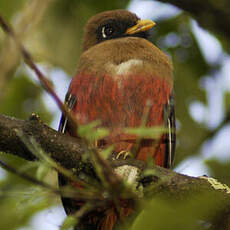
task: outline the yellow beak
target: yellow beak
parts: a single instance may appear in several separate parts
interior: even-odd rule
[[[155,26],[156,23],[151,20],[145,19],[147,20],[138,20],[136,25],[133,26],[127,29],[125,33],[126,34],[130,35],[135,34],[137,33],[146,31],[150,29],[154,26]]]

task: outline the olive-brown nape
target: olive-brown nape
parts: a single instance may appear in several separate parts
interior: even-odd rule
[[[124,28],[126,24],[130,26],[135,25],[136,23],[139,19],[135,14],[129,11],[121,9],[118,10],[106,11],[98,14],[90,18],[88,22],[85,27],[83,39],[83,52],[90,48],[91,47],[99,43],[98,38],[98,28],[103,25],[106,25],[107,22],[112,21],[116,21],[116,20],[122,23]]]

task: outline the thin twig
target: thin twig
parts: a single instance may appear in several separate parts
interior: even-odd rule
[[[92,192],[80,190],[76,190],[76,188],[72,188],[68,189],[63,187],[61,188],[56,188],[48,184],[29,175],[28,174],[21,171],[0,160],[0,166],[6,170],[18,176],[27,181],[32,183],[32,184],[40,186],[58,195],[60,195],[63,197],[70,198],[79,201],[79,200],[90,201],[94,201],[94,202],[103,200],[102,199],[102,195],[101,197],[100,192]]]
[[[50,82],[43,74],[35,64],[31,55],[30,54],[21,43],[14,32],[11,26],[7,24],[7,23],[1,15],[0,16],[0,25],[5,32],[6,33],[14,40],[20,51],[23,57],[23,58],[27,64],[35,73],[44,89],[48,92],[54,100],[59,108],[66,117],[67,117],[70,124],[74,132],[77,132],[78,124],[77,126],[77,121],[70,111],[68,109],[62,102],[61,100],[55,92]]]
[[[17,175],[22,178],[36,185],[40,185],[42,187],[52,191],[53,192],[59,195],[61,194],[60,190],[53,187],[48,184],[37,179],[33,177],[32,177],[29,175],[16,169],[17,168],[12,167],[4,162],[0,160],[0,163],[1,167],[10,172],[16,175]]]
[[[54,169],[59,173],[69,179],[70,181],[75,183],[79,185],[80,186],[84,187],[84,189],[91,189],[92,191],[96,189],[95,182],[92,186],[88,183],[75,176],[72,171],[65,168],[55,161],[45,153],[41,147],[36,141],[33,137],[29,137],[24,134],[21,130],[15,129],[15,131],[21,140],[32,154],[33,154],[39,159],[45,163],[50,167]],[[99,186],[96,187],[99,189]]]

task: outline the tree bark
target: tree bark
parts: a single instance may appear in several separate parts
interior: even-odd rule
[[[43,123],[35,116],[31,116],[29,120],[24,121],[3,115],[0,115],[0,151],[15,155],[16,155],[27,160],[36,160],[36,157],[29,151],[21,140],[17,135],[15,131],[17,129],[23,131],[24,135],[33,137],[36,141],[49,156],[64,167],[69,168],[67,169],[82,167],[81,157],[85,150],[80,139],[75,138],[65,135],[54,130]],[[148,169],[154,169],[153,174],[143,178],[140,172],[140,176],[139,180],[149,188],[145,190],[145,195],[150,197],[160,193],[165,193],[169,196],[177,197],[179,199],[183,199],[184,196],[192,193],[205,192],[212,194],[222,200],[224,204],[230,204],[230,190],[227,186],[205,177],[199,178],[192,177],[181,174],[168,169],[162,168],[157,166],[147,167],[144,162],[132,159],[122,160],[115,160],[110,159],[109,162],[113,168],[120,168],[125,165],[136,167],[142,172]],[[151,189],[151,182],[161,182],[159,187]]]
[[[69,169],[73,167],[76,167],[79,162],[80,157],[83,152],[83,148],[77,140],[71,136],[65,135],[54,130],[43,123],[40,120],[37,116],[33,115],[27,120],[21,120],[6,116],[0,114],[0,151],[16,155],[23,158],[27,160],[35,160],[36,158],[26,147],[25,145],[17,134],[15,130],[22,130],[23,134],[29,137],[33,137],[46,153],[49,153],[51,157],[65,167]]]

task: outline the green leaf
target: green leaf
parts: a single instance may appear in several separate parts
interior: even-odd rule
[[[69,230],[69,229],[74,227],[78,222],[77,218],[72,216],[68,216],[68,218],[67,216],[63,223],[61,227],[61,230]]]
[[[212,199],[206,194],[200,194],[198,195],[194,194],[184,199],[186,200],[175,199],[167,197],[167,199],[154,198],[154,199],[146,201],[143,205],[142,210],[134,221],[132,227],[128,229],[135,230],[152,229],[173,230],[171,229],[184,230],[186,225],[186,230],[203,230],[207,229],[208,221],[206,222],[208,216],[212,215],[217,206],[218,201]]]
[[[163,133],[167,132],[167,129],[161,126],[157,126],[159,127],[142,127],[132,128],[128,128],[124,129],[125,132],[129,134],[133,134],[136,135],[141,138],[159,138]]]
[[[93,141],[92,142],[102,138],[108,136],[109,132],[108,129],[98,127],[98,125],[101,123],[98,121],[94,121],[85,125],[82,125],[78,127],[78,135],[81,137],[87,138],[89,141]]]
[[[100,150],[100,154],[104,159],[108,159],[109,157],[112,153],[114,149],[114,146],[112,145],[107,148],[103,150]]]
[[[37,179],[42,181],[48,174],[49,173],[51,169],[50,166],[46,165],[48,164],[42,163],[38,168],[36,174]]]

